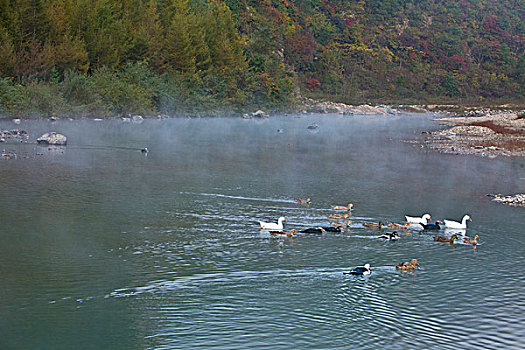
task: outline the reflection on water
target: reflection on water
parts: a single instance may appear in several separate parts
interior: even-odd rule
[[[525,313],[525,276],[519,272],[524,262],[523,209],[494,205],[484,194],[523,192],[525,160],[517,159],[488,159],[437,154],[403,139],[419,139],[421,131],[438,127],[429,115],[359,116],[308,115],[255,120],[229,119],[195,119],[145,120],[141,125],[114,121],[23,121],[19,127],[28,131],[33,141],[45,131],[55,130],[68,136],[68,147],[57,150],[31,144],[5,144],[5,149],[26,156],[0,162],[2,176],[0,217],[1,349],[72,348],[84,343],[90,348],[200,349],[291,348],[330,348],[391,349],[523,348]],[[380,230],[361,226],[366,222],[401,222],[406,214],[420,215],[428,211],[434,219],[459,218],[467,211],[473,219],[466,233],[470,238],[477,234],[483,239],[475,250],[460,239],[453,244],[434,242],[432,235],[451,236],[454,232],[397,229],[402,238],[391,242],[378,239]],[[258,228],[257,220],[274,221],[285,215],[288,230],[330,225],[326,216],[333,213],[331,205],[345,205],[353,202],[352,223],[344,233],[302,234],[296,239],[273,237]],[[367,277],[343,275],[349,268],[370,262],[373,273]],[[417,258],[422,267],[414,272],[395,271],[395,264]],[[295,198],[312,198],[310,205],[294,203]],[[1,123],[2,129],[11,128],[9,120]],[[313,133],[307,126],[318,124]],[[139,150],[148,147],[147,157]]]

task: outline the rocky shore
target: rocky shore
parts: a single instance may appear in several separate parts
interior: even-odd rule
[[[328,113],[351,114],[370,115],[393,114],[398,112],[390,106],[384,105],[374,106],[365,104],[356,106],[333,102],[323,101],[319,101],[308,98],[303,98],[300,110],[301,109],[303,113]]]
[[[483,110],[477,110],[466,115],[440,118],[435,119],[447,127],[441,130],[426,132],[425,145],[431,149],[435,149],[441,152],[453,154],[471,154],[485,157],[510,156],[525,156],[525,117],[522,111],[518,112],[513,111],[499,112]]]
[[[354,106],[341,103],[319,101],[303,98],[303,113],[329,113],[378,115],[395,114],[401,111],[419,113],[432,113],[447,114],[451,115],[447,117],[435,118],[446,128],[435,131],[426,131],[422,133],[426,135],[424,142],[425,146],[445,153],[456,154],[471,154],[491,158],[499,156],[525,156],[525,114],[524,110],[516,111],[518,106],[503,105],[492,108],[468,108],[456,105],[407,105],[387,106],[383,105],[377,106],[364,105]]]

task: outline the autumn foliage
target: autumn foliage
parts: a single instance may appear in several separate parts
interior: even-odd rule
[[[523,11],[515,1],[460,0],[446,1],[425,0],[285,1],[263,0],[1,0],[0,8],[0,113],[96,113],[117,114],[137,111],[174,113],[219,110],[242,110],[255,105],[278,109],[292,107],[297,93],[352,103],[367,101],[388,102],[451,99],[470,100],[497,99],[523,100],[525,79],[524,32]]]

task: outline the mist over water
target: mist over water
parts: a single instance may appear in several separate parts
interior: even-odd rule
[[[0,122],[1,129],[27,129],[33,141],[44,132],[55,131],[68,135],[68,147],[56,149],[29,144],[6,144],[2,147],[19,155],[18,159],[0,161],[1,186],[0,191],[0,349],[211,349],[322,349],[496,349],[521,349],[525,347],[525,299],[523,210],[492,203],[485,193],[523,193],[525,186],[525,160],[518,158],[486,158],[440,154],[404,140],[421,140],[421,131],[439,128],[432,115],[406,114],[393,116],[298,115],[246,120],[238,118],[145,120],[142,124],[125,123],[119,120],[25,121],[16,126],[9,121]],[[455,246],[433,242],[432,234],[412,230],[393,243],[377,239],[379,229],[363,228],[362,223],[384,221],[403,222],[405,215],[419,216],[428,212],[436,219],[460,220],[466,212],[472,217],[467,235],[482,237],[477,251],[459,241]],[[329,225],[326,215],[333,213],[330,206],[351,203],[355,205],[350,229],[343,234],[303,235],[296,239],[276,238],[258,228],[257,220],[276,222],[278,217],[286,216],[288,229]],[[344,275],[351,267],[371,263],[373,273],[365,278]],[[415,258],[422,264],[416,273],[397,272],[394,265]],[[309,206],[292,201],[311,197]],[[149,154],[139,152],[147,146]]]

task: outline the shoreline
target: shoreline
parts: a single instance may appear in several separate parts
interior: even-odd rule
[[[445,104],[391,105],[373,105],[367,104],[355,105],[317,100],[306,98],[300,98],[300,102],[293,111],[269,114],[261,109],[250,113],[223,113],[227,117],[240,117],[245,119],[260,118],[268,118],[276,114],[284,115],[293,114],[315,114],[370,115],[393,115],[405,112],[410,113],[434,113],[442,116],[434,119],[439,122],[441,127],[437,130],[423,131],[424,138],[423,146],[443,153],[459,155],[474,155],[492,158],[499,156],[518,157],[525,156],[525,107],[511,104],[477,107]],[[189,118],[215,118],[217,114],[189,114],[185,113],[177,115],[160,114],[156,115],[146,115],[130,114],[118,116],[83,115],[71,116],[50,116],[19,118],[4,115],[0,119],[6,121],[10,120],[17,125],[24,119],[29,120],[47,119],[54,121],[61,119],[75,120],[86,119],[97,121],[109,119],[119,119],[124,122],[140,124],[146,119]]]
[[[507,111],[502,113],[478,112],[467,115],[435,118],[444,127],[436,131],[422,132],[427,135],[424,141],[425,146],[443,153],[459,155],[463,154],[494,158],[498,156],[517,157],[521,157],[525,156],[525,115],[523,111],[519,112]]]

